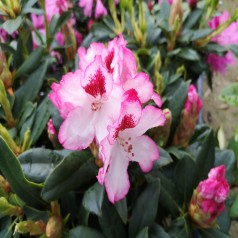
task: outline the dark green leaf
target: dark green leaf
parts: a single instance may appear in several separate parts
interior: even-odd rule
[[[183,198],[185,204],[186,204],[190,201],[193,191],[194,187],[193,186],[193,180],[191,179],[193,176],[195,168],[195,164],[193,160],[190,157],[186,156],[181,160],[179,161],[176,167],[175,172],[175,185]]]
[[[27,151],[21,154],[18,158],[21,164],[24,173],[27,179],[39,183],[43,183],[48,175],[52,172],[54,168],[63,158],[60,154],[55,151],[43,148],[35,148],[33,149],[27,150]]]
[[[221,45],[214,43],[210,43],[205,46],[205,50],[208,52],[215,53],[215,54],[223,56],[227,51],[227,48]]]
[[[185,59],[191,61],[196,61],[200,60],[200,57],[198,53],[194,50],[190,48],[184,48],[176,55],[179,57],[183,59]]]
[[[32,144],[36,144],[35,143],[38,139],[46,127],[48,121],[52,111],[52,104],[50,100],[49,100],[47,96],[41,103],[39,107],[37,108],[34,123],[32,127],[31,134],[31,138]]]
[[[193,41],[203,38],[211,34],[213,31],[212,29],[202,29],[194,31],[193,37],[190,39]]]
[[[190,13],[188,17],[183,25],[183,28],[186,28],[184,29],[188,28],[190,29],[191,28],[198,23],[201,17],[203,12],[202,9],[198,8],[196,9]]]
[[[0,149],[1,153],[0,160],[0,169],[6,179],[9,183],[13,192],[14,192],[24,201],[28,204],[34,207],[37,206],[35,207],[41,206],[45,204],[41,198],[40,199],[40,194],[42,187],[40,184],[37,184],[29,181],[25,178],[20,164],[18,160],[12,152],[5,142],[1,136],[0,139]]]
[[[23,209],[24,214],[27,218],[28,220],[37,221],[41,220],[47,222],[49,219],[49,215],[50,215],[48,211],[41,211],[28,206],[24,206]]]
[[[102,211],[102,215],[103,216],[99,217],[99,223],[103,232],[104,236],[107,238],[119,238],[126,237],[126,232],[125,227],[113,204],[110,203],[106,197],[105,198],[103,204]]]
[[[40,63],[40,61],[42,57],[44,52],[44,48],[42,47],[38,47],[37,49],[32,52],[29,56],[17,70],[15,75],[14,78],[17,78],[22,76],[22,75],[30,73],[34,71]]]
[[[230,105],[234,106],[238,106],[238,83],[233,83],[235,84],[230,85],[223,90],[219,96],[219,99],[224,102],[225,102]]]
[[[42,197],[47,201],[52,201],[58,199],[66,193],[72,190],[89,183],[91,181],[96,177],[98,168],[96,166],[93,158],[90,159],[90,155],[85,151],[76,151],[78,152],[73,152],[63,159],[63,161],[59,164],[56,167],[52,172],[47,178],[44,186],[42,192]]]
[[[173,162],[173,161],[170,155],[167,151],[160,147],[159,148],[160,156],[159,160],[155,161],[154,165],[154,169],[157,169],[158,167],[162,167],[167,165]]]
[[[115,203],[115,207],[119,215],[124,223],[125,224],[127,223],[128,209],[127,205],[127,201],[126,196],[125,198]]]
[[[200,233],[202,238],[229,238],[231,237],[221,231],[217,228],[212,228],[208,229],[200,230]]]
[[[91,228],[84,226],[78,226],[74,228],[70,230],[70,231],[67,237],[70,238],[103,238],[104,236],[102,234],[95,230]]]
[[[149,237],[152,238],[170,238],[170,237],[167,232],[165,232],[164,228],[158,224],[156,223],[155,223],[150,227],[149,232]]]
[[[16,90],[15,97],[16,97],[13,109],[15,116],[17,117],[26,103],[29,101],[34,101],[39,93],[40,90],[43,84],[43,83],[48,65],[48,60],[46,60],[38,69],[31,74],[27,80],[21,87]]]
[[[168,103],[168,107],[171,111],[172,115],[171,136],[171,138],[172,138],[178,125],[179,125],[181,114],[181,112],[184,107],[185,102],[187,95],[188,89],[190,82],[181,82],[181,83],[177,89],[173,94],[171,98],[169,99]]]
[[[148,227],[146,227],[142,229],[136,236],[136,238],[149,238],[148,229]]]
[[[194,187],[196,187],[200,181],[206,179],[210,170],[210,169],[214,167],[215,157],[215,150],[214,141],[213,132],[211,129],[210,132],[206,137],[202,145],[202,147],[196,159],[195,165],[195,169],[193,177],[194,183]]]
[[[6,21],[2,24],[3,29],[10,35],[17,30],[20,26],[22,22],[22,18],[23,17],[19,16],[15,19],[11,19]]]
[[[10,217],[5,217],[0,219],[0,238],[11,238],[13,233],[14,227],[15,224],[11,224],[12,222],[12,218]]]
[[[102,205],[105,191],[103,186],[101,185],[97,182],[84,193],[84,195],[82,203],[85,208],[86,209],[90,212],[100,216],[102,215]]]
[[[9,54],[14,54],[16,51],[14,48],[9,45],[5,43],[0,43],[0,46],[3,51],[6,52],[11,53]]]
[[[131,217],[131,222],[129,228],[129,236],[132,238],[142,229],[147,226],[150,226],[154,221],[157,213],[159,197],[160,189],[160,180],[155,178],[152,182],[148,183],[147,187],[145,189],[140,195],[137,200],[133,209]],[[148,204],[148,198],[150,198],[150,202]]]
[[[216,149],[215,154],[215,166],[224,165],[225,165],[226,169],[226,179],[228,182],[231,187],[233,183],[233,173],[235,166],[236,162],[234,152],[231,150],[222,150]]]
[[[230,217],[233,218],[238,218],[238,194],[237,194],[235,199],[231,207],[230,212]]]
[[[225,204],[225,208],[223,212],[219,215],[217,219],[217,223],[222,232],[227,233],[229,232],[230,227],[231,223],[230,214],[229,215],[230,210],[230,206],[227,201]]]

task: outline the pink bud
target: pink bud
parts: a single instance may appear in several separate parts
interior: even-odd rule
[[[190,8],[195,8],[197,4],[197,0],[187,0],[188,5],[189,3]]]

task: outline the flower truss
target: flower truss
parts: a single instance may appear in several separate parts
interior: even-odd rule
[[[99,158],[103,161],[104,165],[99,171],[97,178],[100,183],[105,185],[109,200],[113,203],[125,197],[129,189],[129,181],[127,173],[127,168],[130,160],[138,162],[142,170],[146,172],[151,169],[155,160],[159,159],[159,152],[156,144],[148,137],[143,135],[148,129],[163,125],[165,121],[165,117],[161,109],[157,107],[148,105],[144,108],[142,103],[147,103],[152,99],[159,107],[162,104],[160,96],[154,92],[152,83],[151,83],[147,74],[141,72],[137,72],[136,60],[132,52],[126,48],[126,42],[121,34],[120,36],[109,42],[106,48],[104,44],[98,43],[92,43],[88,50],[82,47],[78,49],[79,61],[80,59],[79,68],[76,72],[65,74],[59,84],[55,83],[52,84],[52,91],[49,97],[58,109],[64,121],[59,130],[59,140],[64,148],[72,150],[81,150],[87,148],[95,140],[99,147]]]

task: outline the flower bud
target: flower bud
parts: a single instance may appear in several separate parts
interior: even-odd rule
[[[52,216],[51,216],[47,224],[46,229],[46,236],[49,238],[61,238],[62,236],[63,222],[61,217],[59,216],[54,215]]]
[[[164,109],[163,112],[166,118],[165,124],[162,126],[156,127],[158,128],[153,128],[150,133],[150,135],[154,141],[158,142],[160,146],[164,147],[165,146],[166,146],[170,133],[171,126],[172,120],[172,115],[170,110],[168,109]]]
[[[198,94],[197,93],[195,86],[191,85],[190,84],[188,91],[188,93],[184,108],[182,112],[180,123],[177,128],[174,136],[172,144],[177,146],[186,147],[188,144],[194,132],[194,131],[199,114],[202,107],[202,102]]]
[[[61,148],[61,146],[58,139],[58,133],[55,128],[53,124],[53,123],[52,119],[49,119],[48,124],[48,137],[52,144],[53,144],[54,148]]]
[[[0,175],[0,196],[5,196],[11,192],[11,189],[9,184],[5,179],[5,178]]]
[[[15,206],[9,203],[7,199],[4,197],[0,197],[0,215],[7,216],[18,216],[22,215],[22,208],[18,206]]]
[[[187,0],[187,2],[191,9],[194,9],[197,5],[197,0]]]
[[[224,203],[228,195],[229,191],[229,186],[225,178],[225,167],[226,166],[222,165],[215,168],[211,169],[208,175],[208,179],[205,180],[199,183],[198,187],[194,191],[190,202],[189,209],[189,214],[194,222],[198,225],[203,228],[209,228],[215,225],[217,216],[223,211],[225,206]]]
[[[22,234],[27,234],[28,232],[30,236],[37,236],[41,235],[45,233],[46,226],[44,222],[40,220],[35,222],[30,220],[26,220],[28,221],[22,221],[16,224],[15,228],[15,232]]]

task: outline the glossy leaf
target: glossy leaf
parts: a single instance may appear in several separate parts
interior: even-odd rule
[[[41,103],[37,109],[36,112],[34,123],[32,127],[31,134],[31,138],[32,144],[36,144],[35,143],[41,135],[44,129],[46,129],[48,121],[50,117],[52,110],[52,104],[50,100],[49,100],[47,96]]]
[[[152,238],[170,238],[170,237],[167,232],[166,233],[163,227],[156,223],[155,223],[150,227],[149,232],[149,237]]]
[[[156,169],[156,168],[165,166],[173,162],[173,161],[170,155],[167,151],[160,147],[159,148],[160,156],[159,160],[155,161],[154,165],[154,169]]]
[[[85,151],[77,151],[73,152],[64,158],[62,162],[56,166],[56,167],[52,172],[47,178],[44,186],[42,192],[42,197],[47,201],[52,201],[58,199],[66,193],[72,190],[80,187],[87,184],[95,178],[96,178],[98,168],[96,166],[93,158],[90,159],[90,155]]]
[[[215,157],[215,150],[214,141],[213,132],[211,129],[210,132],[206,137],[202,145],[202,147],[196,159],[195,165],[195,169],[193,177],[194,185],[194,187],[196,187],[200,181],[206,179],[210,170],[210,169],[214,167]]]
[[[204,238],[229,238],[231,237],[221,231],[217,228],[211,228],[209,229],[205,229],[200,231],[201,237]]]
[[[186,28],[191,28],[198,23],[200,18],[201,18],[202,14],[202,10],[199,8],[196,9],[189,14],[189,16],[186,20],[183,26],[186,30]]]
[[[126,237],[126,230],[124,225],[113,204],[110,203],[106,197],[105,198],[103,204],[102,211],[102,215],[103,216],[99,217],[99,223],[105,237],[108,238],[117,238]]]
[[[127,205],[127,201],[126,197],[123,199],[122,199],[119,201],[115,203],[115,207],[120,217],[124,223],[125,224],[127,223],[128,209]]]
[[[213,30],[209,29],[202,29],[194,31],[193,37],[190,39],[193,41],[204,38],[205,37],[212,33]]]
[[[22,75],[30,73],[34,71],[40,63],[40,61],[42,57],[44,52],[44,48],[42,47],[38,47],[37,49],[32,52],[29,56],[18,69],[14,77],[15,78],[21,77]]]
[[[48,175],[52,172],[54,168],[63,158],[60,154],[52,150],[47,149],[43,148],[34,148],[29,150],[28,150],[20,155],[18,158],[21,164],[24,173],[26,177],[27,178],[32,181],[39,183],[43,183]]]
[[[6,21],[2,24],[3,29],[10,35],[18,29],[22,23],[22,18],[23,17],[19,16],[15,19],[10,19]]]
[[[69,238],[80,238],[78,237],[83,238],[103,238],[104,236],[102,234],[95,230],[91,228],[84,226],[78,226],[70,230],[69,234],[66,236]]]
[[[37,184],[29,181],[25,178],[20,164],[18,160],[12,152],[5,142],[1,136],[0,139],[0,154],[1,152],[0,161],[0,169],[2,173],[10,185],[12,190],[24,201],[28,204],[34,207],[38,207],[43,205],[45,204],[41,198],[40,199],[40,194],[42,187],[40,184]]]
[[[84,195],[82,203],[85,208],[86,209],[90,212],[100,216],[102,215],[102,205],[104,197],[105,192],[104,187],[97,182],[84,193]]]
[[[46,60],[40,67],[31,74],[27,80],[21,87],[17,89],[15,93],[15,97],[16,97],[13,110],[16,117],[19,114],[24,106],[28,101],[34,101],[38,95],[41,88],[43,84],[46,72],[48,65],[48,61]]]
[[[183,59],[191,61],[196,61],[200,60],[200,57],[198,53],[196,53],[198,52],[190,48],[183,48],[178,54],[177,56]]]
[[[142,229],[147,226],[150,226],[154,221],[157,213],[158,205],[160,190],[160,180],[158,179],[154,179],[153,181],[149,182],[145,189],[140,195],[136,201],[135,205],[132,211],[131,220],[131,222],[129,228],[129,237],[133,238]],[[148,199],[149,197],[149,201],[148,203]]]

